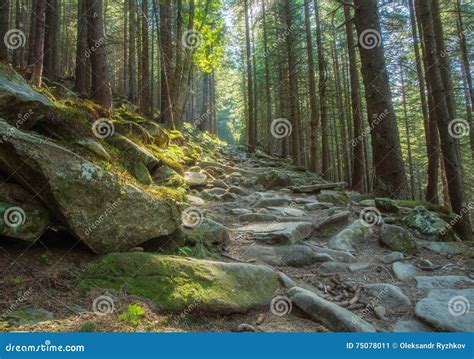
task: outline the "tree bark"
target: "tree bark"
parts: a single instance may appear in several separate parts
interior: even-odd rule
[[[355,16],[355,22],[359,40],[359,49],[361,57],[363,75],[365,87],[367,107],[370,118],[373,157],[375,170],[375,177],[374,190],[379,195],[397,198],[406,198],[408,194],[407,183],[402,156],[396,119],[385,61],[383,44],[381,38],[381,30],[376,0],[354,0],[356,9]],[[371,43],[370,35],[375,42]]]
[[[432,93],[433,100],[436,105],[434,112],[438,125],[446,177],[450,200],[453,211],[460,216],[454,225],[455,230],[462,240],[472,240],[472,229],[470,221],[469,214],[464,213],[466,209],[466,199],[464,189],[464,185],[459,163],[456,147],[456,143],[449,132],[450,115],[446,90],[444,87],[441,66],[435,33],[434,16],[432,6],[430,1],[420,0],[416,0],[415,3],[417,7],[417,17],[423,29],[422,33],[425,50],[427,79],[429,83],[429,88]]]
[[[254,106],[253,83],[253,79],[251,55],[250,32],[248,1],[244,0],[244,10],[245,26],[246,48],[246,55],[247,77],[247,86],[248,108],[248,122],[247,126],[248,136],[248,146],[250,152],[254,152],[256,145],[255,122],[255,110]]]
[[[8,49],[4,40],[5,35],[10,29],[9,23],[10,19],[10,0],[3,0],[0,6],[0,61],[8,61]]]
[[[44,52],[45,19],[46,5],[46,0],[36,0],[36,7],[35,34],[35,41],[33,49],[33,59],[34,59],[32,72],[31,79],[32,84],[39,87],[42,83],[43,64]]]
[[[150,82],[149,59],[149,46],[148,29],[149,25],[148,20],[148,0],[142,0],[142,64],[141,73],[142,77],[141,81],[142,85],[141,92],[141,111],[146,117],[151,117],[152,113],[151,99],[150,94]]]
[[[76,50],[75,84],[74,89],[80,96],[85,97],[88,95],[90,88],[90,66],[89,57],[85,55],[88,48],[87,9],[87,0],[78,0],[78,24]]]

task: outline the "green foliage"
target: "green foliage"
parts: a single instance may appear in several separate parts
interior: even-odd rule
[[[129,305],[126,311],[119,315],[118,320],[123,321],[136,326],[140,324],[141,317],[145,314],[145,312],[143,308],[138,304],[131,304],[133,305]]]
[[[76,330],[79,332],[95,332],[97,329],[97,325],[96,323],[91,321],[88,321],[84,323]]]

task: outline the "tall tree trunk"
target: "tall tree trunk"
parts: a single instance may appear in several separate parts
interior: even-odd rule
[[[324,51],[322,43],[321,24],[318,1],[314,0],[316,24],[316,35],[318,58],[319,88],[320,121],[321,127],[322,164],[322,176],[325,177],[329,175],[328,170],[329,172],[329,137],[327,113],[326,102],[326,90],[327,84],[326,63],[324,55]]]
[[[136,104],[136,95],[137,91],[136,86],[136,46],[137,48],[136,33],[137,29],[136,12],[135,8],[136,6],[135,0],[128,0],[129,29],[128,40],[129,41],[128,48],[128,92],[127,96],[129,101]]]
[[[398,198],[406,198],[408,194],[407,183],[401,150],[397,125],[384,55],[384,50],[381,35],[381,30],[376,0],[355,0],[354,3],[356,7],[355,22],[359,40],[359,49],[361,57],[363,78],[365,86],[367,107],[371,120],[370,124],[375,171],[375,192],[380,195]]]
[[[87,0],[78,0],[78,28],[77,33],[76,56],[75,79],[75,84],[74,89],[80,96],[84,97],[88,95],[90,88],[90,67],[89,56],[85,56],[88,49],[87,8]]]
[[[45,19],[46,5],[46,0],[36,0],[36,8],[35,33],[34,56],[34,60],[32,72],[31,79],[32,84],[39,87],[42,83],[43,64],[44,52]]]
[[[248,122],[247,126],[248,136],[248,144],[250,152],[254,152],[256,145],[255,122],[255,112],[254,103],[252,69],[251,55],[250,32],[248,1],[244,0],[244,12],[245,24],[246,46],[246,55],[247,77],[247,86],[248,108]]]
[[[353,34],[350,7],[345,4],[344,11],[346,35],[349,58],[349,63],[351,95],[351,101],[353,121],[353,139],[352,143],[353,149],[352,180],[352,189],[359,192],[364,192],[364,165],[363,142],[362,134],[363,130],[361,114],[361,109],[359,77]]]
[[[149,59],[149,46],[148,29],[149,25],[148,20],[148,0],[142,0],[142,60],[141,73],[142,77],[141,81],[142,85],[141,92],[141,111],[146,117],[151,117],[152,113],[152,110],[150,94],[150,82]]]
[[[16,0],[16,27],[21,33],[25,34],[25,29],[27,14],[27,9],[26,5],[23,0]],[[20,47],[14,51],[14,63],[16,67],[22,68],[24,65],[24,47],[25,43],[23,41]]]
[[[105,35],[102,0],[88,0],[88,41],[90,53],[91,71],[91,99],[98,104],[102,106],[107,110],[111,110],[112,106],[112,95],[109,80],[107,66],[107,59],[105,45],[106,36]]]
[[[265,1],[267,0],[262,0],[262,8],[263,30],[263,36],[264,54],[265,80],[266,102],[266,123],[265,128],[267,132],[266,133],[267,144],[266,148],[267,152],[271,153],[271,144],[269,130],[271,125],[272,117],[272,101],[270,85],[270,68],[269,63],[268,42],[268,38],[266,18],[266,12]]]
[[[9,23],[10,25],[10,0],[2,0],[2,3],[0,5],[0,61],[8,61],[8,49],[7,44],[4,40],[6,34],[10,28]]]
[[[37,19],[36,12],[37,0],[31,0],[30,14],[29,21],[29,30],[27,38],[28,44],[27,65],[29,66],[34,64],[34,52],[36,33],[35,35],[36,25],[36,17]]]
[[[161,112],[160,117],[165,125],[170,128],[175,128],[175,123],[173,117],[173,113],[171,96],[172,96],[170,91],[172,78],[171,77],[172,73],[173,51],[171,17],[171,0],[162,0],[160,3],[160,38],[161,82],[161,101],[160,110]]]
[[[464,185],[459,163],[456,147],[456,143],[449,132],[450,112],[449,113],[447,94],[443,81],[441,66],[435,33],[435,21],[432,7],[430,1],[420,0],[416,0],[415,3],[417,7],[417,17],[423,28],[422,35],[425,48],[427,81],[429,82],[429,88],[432,93],[433,100],[436,105],[434,111],[438,125],[444,166],[451,205],[454,212],[459,215],[458,220],[453,227],[462,240],[472,240],[472,229],[469,216],[465,214],[466,208],[465,209],[466,199],[464,189]]]
[[[306,35],[306,44],[308,64],[309,99],[310,103],[310,123],[309,166],[310,170],[317,171],[318,166],[317,159],[317,145],[316,147],[318,128],[318,116],[319,118],[317,99],[315,75],[314,65],[313,46],[310,17],[309,0],[304,0],[305,29]]]
[[[58,73],[59,55],[59,15],[60,7],[59,0],[47,0],[45,31],[44,56],[44,66],[43,75],[51,81],[56,81],[59,75]]]

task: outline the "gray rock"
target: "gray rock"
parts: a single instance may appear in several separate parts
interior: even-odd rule
[[[392,250],[401,252],[406,253],[418,253],[418,248],[415,237],[411,233],[411,232],[401,227],[392,225],[384,224],[380,230],[380,241]]]
[[[54,314],[46,309],[29,306],[14,311],[7,314],[6,317],[7,322],[13,325],[29,325],[49,321],[54,319]]]
[[[439,241],[455,241],[457,238],[451,226],[446,222],[437,214],[429,211],[423,206],[418,206],[411,211],[404,219],[404,222],[417,233],[429,237],[434,240]]]
[[[228,244],[230,239],[229,233],[227,228],[223,225],[211,219],[204,218],[202,222],[199,226],[191,228],[186,228],[183,226],[181,226],[181,230],[184,236],[186,244],[195,245],[200,242],[205,244],[212,245],[224,246]]]
[[[252,213],[252,211],[248,209],[244,208],[234,208],[229,211],[234,215],[240,215]]]
[[[464,286],[474,287],[474,280],[469,278],[469,277],[457,275],[450,275],[446,276],[419,276],[415,277],[417,284],[417,288],[422,289],[445,289],[452,288],[450,289],[458,288]]]
[[[305,204],[305,208],[308,210],[312,211],[313,210],[321,210],[328,209],[334,206],[332,203],[316,202],[312,203]]]
[[[265,188],[270,189],[276,188],[287,187],[292,185],[292,181],[290,176],[282,171],[272,171],[263,173],[258,176],[256,180],[256,184],[263,185]]]
[[[322,269],[326,272],[333,273],[343,272],[347,272],[349,268],[348,264],[346,263],[340,262],[336,262],[330,261],[332,262],[327,262],[323,263],[320,267]]]
[[[206,186],[207,182],[208,179],[206,174],[201,172],[185,172],[184,176],[184,180],[186,184],[188,184],[191,188],[202,187]]]
[[[261,199],[254,203],[253,207],[258,208],[264,208],[272,206],[287,206],[291,203],[291,199],[287,197],[275,196],[277,197],[270,197]]]
[[[474,288],[457,290],[453,289],[442,289],[430,291],[426,297],[421,300],[416,304],[415,311],[416,315],[440,331],[469,332],[474,332],[474,306],[470,305],[474,302]]]
[[[434,264],[429,260],[425,259],[421,259],[418,263],[419,268],[426,271],[432,271],[439,268],[440,266]]]
[[[237,228],[237,231],[249,233],[253,239],[269,244],[290,244],[306,238],[311,234],[313,228],[311,223],[303,222],[266,223],[259,223],[251,224]]]
[[[78,144],[85,147],[87,149],[99,157],[109,162],[111,158],[110,155],[100,143],[95,140],[91,138],[85,138],[77,141]]]
[[[239,222],[269,222],[277,220],[277,216],[269,214],[263,213],[247,213],[249,214],[244,214],[239,216]]]
[[[215,187],[220,188],[222,188],[226,190],[230,187],[225,183],[225,182],[219,179],[216,179],[212,181],[212,185]],[[198,167],[197,167],[198,169],[200,168]]]
[[[385,319],[386,313],[387,315],[387,310],[384,306],[380,305],[376,306],[375,305],[374,310],[375,314],[381,319]]]
[[[364,263],[353,263],[349,265],[349,269],[351,272],[355,272],[359,271],[366,270],[372,267],[372,263],[368,263],[362,262]]]
[[[319,253],[324,253],[329,255],[336,260],[336,261],[349,263],[353,263],[357,261],[353,254],[349,253],[351,252],[336,250],[332,249],[314,245],[309,243],[304,243],[304,244],[309,246],[314,250]]]
[[[367,242],[369,237],[372,235],[373,231],[372,227],[365,226],[360,220],[356,220],[350,225],[330,239],[328,243],[328,246],[333,249],[348,251],[352,251],[355,250],[356,246],[364,242]]]
[[[392,332],[433,332],[433,329],[421,322],[416,320],[410,320],[406,321],[403,320],[396,322],[392,329]]]
[[[390,307],[394,308],[411,306],[412,304],[409,298],[404,294],[400,288],[391,284],[387,283],[376,283],[372,284],[365,284],[364,287],[369,294],[374,297],[380,302],[390,306]]]
[[[255,245],[244,248],[244,256],[249,259],[255,259],[271,265],[282,266],[302,267],[333,260],[328,254],[321,254],[316,252],[307,246],[301,245],[273,246],[272,247]]]
[[[386,264],[390,264],[394,262],[403,260],[404,258],[404,257],[403,253],[399,252],[392,252],[388,254],[387,254],[382,257],[381,256],[381,261]]]
[[[453,244],[446,242],[424,241],[419,240],[418,242],[420,246],[434,252],[445,256],[450,255],[455,255],[463,253],[463,250],[457,247]]]
[[[376,208],[384,212],[389,212],[398,213],[400,209],[399,208],[394,201],[388,198],[377,198],[374,200]]]
[[[358,205],[365,207],[375,207],[375,200],[371,199],[365,199],[367,200],[363,200],[357,203],[360,204]]]
[[[307,214],[305,212],[301,210],[296,208],[286,207],[267,207],[270,212],[279,216],[301,217],[303,217]]]
[[[126,137],[119,134],[115,134],[115,135],[107,138],[108,142],[126,154],[127,161],[132,164],[140,160],[152,174],[156,168],[160,166],[160,160],[143,147],[134,142]]]
[[[401,262],[400,261],[392,264],[392,269],[396,278],[401,281],[406,281],[410,279],[416,275],[417,270],[415,266],[409,263]]]
[[[45,96],[33,89],[19,74],[15,72],[11,66],[2,63],[0,66],[0,117],[5,118],[7,122],[19,129],[31,129],[36,123],[49,114],[55,111],[53,103]],[[1,138],[6,133],[2,133]]]
[[[228,188],[228,192],[243,196],[244,196],[248,195],[248,192],[240,187],[235,186],[231,186]]]
[[[319,194],[317,195],[317,199],[320,203],[321,202],[331,203],[335,205],[345,206],[349,202],[349,198],[343,193],[341,192],[324,190]]]
[[[0,144],[0,171],[11,176],[17,182],[37,193],[41,193],[41,200],[48,208],[77,238],[81,240],[97,253],[126,250],[151,239],[172,233],[179,225],[179,215],[174,205],[169,201],[143,191],[136,187],[125,183],[116,175],[111,173],[41,136],[20,131],[0,119],[0,135],[8,133],[8,139]]]
[[[322,324],[330,330],[338,332],[376,332],[376,329],[372,325],[350,311],[332,302],[328,301],[305,289],[297,287],[293,287],[287,292],[293,304],[297,306],[306,313],[314,320]]]

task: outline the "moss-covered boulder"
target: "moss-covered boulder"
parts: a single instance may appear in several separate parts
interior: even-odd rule
[[[409,254],[417,253],[419,249],[415,238],[410,231],[404,228],[398,226],[385,224],[380,228],[380,241],[392,250],[404,253],[411,253]]]
[[[133,163],[132,167],[132,171],[135,178],[142,184],[146,186],[148,186],[152,184],[152,179],[150,174],[146,166],[140,161]]]
[[[10,183],[3,183],[0,189],[0,235],[12,238],[20,239],[29,242],[34,242],[44,233],[50,224],[50,213],[45,207],[28,192],[18,185]]]
[[[236,312],[244,312],[259,307],[269,305],[275,291],[279,286],[278,273],[269,268],[250,264],[217,262],[173,256],[155,255],[148,253],[119,253],[108,255],[88,267],[85,272],[82,286],[88,287],[95,285],[105,288],[121,289],[126,282],[129,293],[151,299],[162,311],[179,312],[191,305],[199,312],[229,313]]]
[[[220,223],[210,219],[205,218],[199,226],[192,228],[188,228],[182,227],[181,229],[182,233],[185,238],[185,244],[195,245],[199,243],[202,243],[208,246],[224,246],[229,243],[230,238],[229,233],[226,227]]]
[[[428,210],[423,206],[417,206],[403,219],[404,223],[414,231],[416,235],[422,236],[432,240],[443,241],[456,241],[456,236],[451,226],[437,214]]]
[[[178,213],[173,204],[163,196],[154,195],[152,191],[145,192],[135,186],[125,183],[116,175],[107,171],[41,136],[20,131],[0,119],[0,136],[8,133],[8,139],[0,144],[0,171],[11,176],[17,182],[37,193],[39,198],[60,221],[78,238],[84,242],[97,253],[105,253],[121,250],[126,250],[150,239],[172,233],[180,223]]]
[[[285,187],[288,187],[292,185],[292,181],[290,176],[286,173],[281,171],[271,171],[259,175],[257,178],[256,183],[262,185],[266,188],[269,189]]]
[[[132,163],[137,161],[141,161],[151,173],[160,165],[160,160],[157,158],[145,148],[141,146],[133,141],[121,135],[115,135],[107,139],[109,143],[120,150],[121,154],[120,158],[125,162]]]
[[[392,200],[388,198],[375,198],[374,202],[377,209],[384,212],[397,213],[401,210],[400,209],[396,204],[395,201]]]
[[[29,129],[33,127],[37,122],[54,110],[53,104],[47,97],[33,89],[25,80],[8,65],[0,63],[0,118],[5,118],[9,123],[18,128]]]
[[[329,190],[322,190],[320,194],[317,195],[317,200],[320,202],[327,203],[331,203],[338,206],[345,206],[349,203],[349,198],[346,193],[337,191]]]

